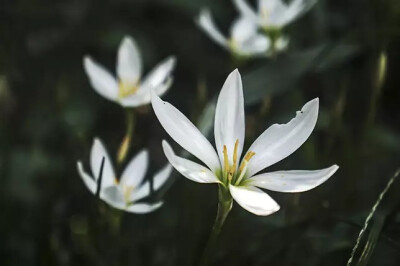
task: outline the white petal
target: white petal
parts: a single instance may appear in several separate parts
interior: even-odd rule
[[[224,37],[216,26],[212,18],[209,10],[208,9],[204,9],[202,10],[201,10],[200,14],[196,21],[200,28],[212,39],[218,44],[226,48],[227,46],[227,39]]]
[[[163,140],[162,144],[164,152],[168,160],[174,168],[184,176],[189,179],[196,182],[203,183],[216,183],[221,182],[217,178],[214,173],[207,168],[201,165],[186,159],[176,156],[173,150],[167,141]]]
[[[301,111],[298,111],[295,118],[294,118],[286,124],[275,124],[271,126],[259,136],[249,149],[249,151],[256,152],[249,162],[247,176],[251,176],[269,166],[283,159],[291,154],[299,148],[307,139],[313,130],[317,120],[318,115],[319,99],[315,98],[304,105]]]
[[[123,107],[135,107],[147,104],[149,104],[151,100],[151,92],[152,90],[159,96],[163,95],[170,87],[172,83],[173,79],[171,73],[175,67],[176,63],[176,59],[174,56],[170,56],[154,67],[152,71],[146,76],[144,80],[141,84],[139,89],[136,93],[129,96],[125,97],[120,101]]]
[[[233,22],[231,29],[231,37],[235,42],[242,43],[253,37],[256,34],[257,30],[257,25],[254,21],[247,18],[248,17],[241,16]]]
[[[159,121],[166,131],[179,145],[205,163],[213,171],[220,169],[220,165],[217,154],[211,144],[191,122],[190,120],[183,115],[180,111],[170,104],[161,100],[158,96],[152,93],[152,105],[155,113]]]
[[[258,11],[261,13],[262,10],[267,10],[272,13],[275,9],[282,9],[286,8],[286,7],[285,3],[281,0],[259,0],[258,3]]]
[[[96,193],[97,185],[96,181],[84,170],[81,162],[79,160],[77,163],[77,168],[80,175],[82,179],[86,186],[92,194],[94,194]]]
[[[309,190],[314,188],[318,186],[323,183],[337,171],[338,167],[336,164],[330,167],[323,169],[310,171],[302,170],[281,171],[266,173],[254,176],[248,180],[251,185],[270,190],[282,192],[301,192]]]
[[[257,215],[266,216],[272,214],[280,209],[279,205],[267,194],[261,190],[255,187],[250,186],[248,187],[241,187],[229,185],[230,192],[232,196],[238,204],[248,211]]]
[[[161,87],[165,84],[170,82],[171,74],[175,67],[176,63],[176,56],[170,56],[165,59],[154,67],[150,73],[146,77],[141,85],[140,89],[137,93],[145,92],[150,102],[150,93],[152,89],[155,90],[156,94],[160,96],[162,92],[159,92],[159,87]]]
[[[102,189],[100,194],[100,198],[109,205],[114,208],[121,210],[125,210],[127,206],[124,197],[120,188],[119,186],[114,185]]]
[[[244,55],[250,55],[248,56],[257,55],[262,55],[266,53],[270,47],[271,44],[270,39],[265,36],[261,34],[257,34],[245,42],[241,44],[242,45],[238,47],[238,52],[239,52]]]
[[[278,51],[282,51],[287,49],[286,48],[288,47],[289,42],[289,38],[285,37],[280,37],[276,40],[275,45],[275,46]]]
[[[284,26],[286,17],[285,16],[287,12],[288,8],[286,4],[283,1],[279,0],[259,0],[258,7],[259,16],[261,19],[261,24],[264,26],[274,26],[279,27]]]
[[[136,93],[120,100],[121,105],[124,107],[135,107],[149,104],[151,101],[151,90],[145,89],[143,86],[143,89],[138,89],[140,90]],[[173,79],[172,77],[168,77],[165,82],[153,89],[154,92],[159,96],[163,95],[170,87],[172,83]]]
[[[135,42],[132,37],[125,37],[122,41],[119,48],[118,52],[117,63],[117,73],[119,78],[122,82],[134,85],[139,81],[141,75],[141,71],[142,65],[140,53],[138,48]]]
[[[116,100],[118,93],[118,86],[117,82],[113,76],[106,70],[101,66],[92,60],[89,56],[85,56],[83,62],[85,71],[89,78],[91,85],[99,94],[107,99],[112,100]]]
[[[244,16],[253,21],[256,23],[258,23],[259,19],[257,14],[253,9],[246,1],[247,0],[234,0],[234,3],[239,12]]]
[[[129,212],[140,214],[145,214],[154,211],[159,208],[163,205],[163,202],[156,202],[158,203],[151,204],[143,203],[139,203],[127,206],[125,210]]]
[[[170,164],[168,164],[165,166],[159,171],[154,175],[153,180],[153,186],[154,190],[158,190],[159,188],[163,186],[163,185],[168,179],[169,178],[172,171],[172,165]]]
[[[148,157],[148,152],[145,148],[137,154],[128,164],[123,172],[119,183],[122,185],[131,186],[135,187],[142,183],[143,180],[147,171],[149,158]]]
[[[172,171],[172,167],[169,163],[167,165],[155,174],[153,178],[153,187],[154,191],[158,190],[168,179],[169,178]],[[130,199],[132,201],[136,201],[140,199],[144,198],[150,195],[151,190],[150,187],[150,181],[146,181],[146,182],[141,185],[141,186],[134,190],[132,192]]]
[[[141,186],[136,189],[133,190],[131,194],[129,199],[131,202],[135,202],[136,201],[146,197],[149,196],[151,191],[150,187],[150,183],[149,181],[145,181]]]
[[[130,95],[119,100],[120,104],[124,107],[136,107],[149,104],[150,102],[150,98],[149,93],[143,93],[139,94],[139,91],[134,94]]]
[[[244,112],[244,105],[242,83],[239,71],[236,69],[229,75],[224,84],[219,95],[216,109],[214,129],[215,140],[217,149],[222,166],[224,162],[223,148],[225,144],[227,148],[227,152],[230,164],[232,165],[233,161],[234,148],[236,140],[239,140],[238,151],[237,157],[239,161],[243,147],[245,129]]]
[[[114,185],[115,181],[115,173],[108,154],[102,142],[96,137],[93,142],[90,157],[90,163],[93,176],[96,180],[99,176],[102,160],[104,156],[105,159],[102,178],[101,188],[103,188]]]

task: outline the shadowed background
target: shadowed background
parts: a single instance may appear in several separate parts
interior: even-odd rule
[[[258,217],[235,205],[223,229],[212,260],[214,265],[345,265],[366,217],[386,184],[400,164],[400,79],[399,75],[400,3],[396,0],[333,1],[321,0],[311,10],[284,30],[290,37],[289,50],[272,59],[255,59],[237,64],[228,53],[212,42],[193,22],[201,7],[209,7],[218,25],[226,32],[237,13],[231,1],[154,0],[150,1],[74,1],[14,0],[0,4],[0,259],[1,265],[196,265],[214,220],[217,204],[217,185],[195,184],[175,172],[166,188],[152,199],[164,197],[165,205],[156,212],[145,215],[122,213],[99,202],[85,187],[76,170],[76,161],[82,159],[87,166],[91,144],[95,135],[103,140],[113,158],[125,133],[125,112],[121,107],[102,98],[91,87],[82,67],[82,56],[89,54],[114,72],[117,48],[124,35],[131,35],[136,40],[143,55],[145,73],[158,62],[172,54],[178,56],[173,85],[163,98],[173,104],[205,131],[213,142],[213,102],[228,74],[237,66],[242,73],[246,105],[246,150],[260,133],[273,123],[286,123],[309,99],[320,97],[320,112],[316,128],[307,142],[291,156],[267,170],[320,169],[336,163],[341,167],[332,178],[316,189],[300,194],[268,193],[282,206],[280,211],[268,217]],[[356,258],[362,253],[365,243],[372,247],[359,265],[400,265],[400,180],[392,185],[373,218]],[[150,152],[149,178],[166,163],[160,144],[163,138],[169,139],[149,106],[136,109],[136,126],[129,158],[146,146]]]

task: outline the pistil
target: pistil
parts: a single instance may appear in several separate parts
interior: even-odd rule
[[[129,82],[123,82],[121,79],[119,82],[119,89],[118,96],[120,99],[131,95],[137,92],[139,85],[138,87],[139,82],[138,81],[133,83]]]

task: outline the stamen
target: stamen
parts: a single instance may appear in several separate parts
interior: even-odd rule
[[[139,82],[130,83],[126,82],[123,82],[121,79],[119,82],[119,91],[118,96],[119,98],[123,98],[133,94],[137,92],[138,88],[138,86]]]
[[[235,143],[234,150],[233,159],[233,163],[235,166],[236,169],[237,157],[237,153],[239,141],[238,138]]]
[[[124,199],[126,203],[129,203],[131,194],[135,187],[133,186],[123,186],[123,193]]]
[[[240,174],[235,183],[235,185],[239,185],[245,174],[247,170],[249,160],[255,155],[255,152],[253,152],[249,151],[244,157],[239,169]]]
[[[251,151],[247,152],[247,153],[243,159],[243,160],[240,167],[240,172],[242,172],[244,168],[248,163],[251,158],[255,155],[255,152],[252,152]]]
[[[226,145],[223,146],[224,162],[224,172],[228,172],[229,170],[229,163],[228,158],[227,149]]]

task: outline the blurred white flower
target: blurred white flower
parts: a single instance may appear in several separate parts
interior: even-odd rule
[[[282,192],[300,192],[312,189],[324,182],[338,170],[337,164],[321,170],[307,171],[302,170],[282,171],[258,174],[262,170],[274,164],[288,156],[298,149],[307,139],[311,133],[317,121],[319,103],[318,98],[312,100],[305,104],[292,120],[283,125],[275,124],[270,127],[256,139],[239,163],[242,152],[245,134],[244,103],[241,77],[238,70],[234,70],[228,77],[220,92],[216,108],[214,131],[217,153],[205,136],[178,110],[170,104],[161,100],[156,94],[152,94],[152,106],[161,124],[170,136],[183,148],[203,162],[206,166],[194,162],[177,156],[165,139],[162,144],[166,156],[173,167],[188,179],[201,183],[220,183],[243,208],[257,215],[268,215],[279,210],[279,206],[270,196],[256,187]]]
[[[257,24],[251,20],[243,16],[241,16],[233,22],[230,31],[230,37],[228,38],[223,35],[216,26],[208,9],[203,9],[198,17],[196,21],[200,28],[212,39],[219,45],[235,54],[242,56],[255,56],[260,55],[265,56],[265,54],[268,50],[270,46],[270,42],[267,37],[257,32]]]
[[[90,160],[90,164],[92,176],[87,173],[83,168],[81,160],[77,162],[77,168],[80,175],[88,189],[96,195],[98,178],[100,171],[102,159],[105,159],[103,168],[100,193],[99,194],[101,199],[111,206],[118,209],[134,213],[146,213],[154,211],[162,205],[162,201],[153,204],[145,203],[135,203],[138,201],[150,195],[151,189],[150,181],[143,182],[148,166],[149,159],[147,150],[143,150],[130,161],[123,172],[120,179],[117,179],[112,163],[106,150],[103,144],[99,139],[95,138],[91,149]],[[167,180],[170,175],[172,168],[169,163],[153,176],[153,189],[158,190]]]
[[[316,2],[315,0],[294,0],[289,4],[287,4],[281,0],[258,0],[258,10],[256,11],[244,0],[233,0],[237,8],[242,15],[253,21],[265,29],[280,29],[290,23],[296,19],[311,8]]]
[[[140,53],[136,44],[132,37],[125,37],[121,43],[118,51],[116,72],[117,78],[113,77],[107,70],[97,63],[90,56],[85,56],[83,61],[84,67],[93,88],[101,95],[107,99],[118,103],[124,107],[136,107],[150,103],[150,91],[153,90],[160,96],[167,91],[172,83],[172,77],[171,73],[175,66],[176,60],[174,56],[170,56],[157,65],[143,80],[141,80],[142,72],[142,62]]]

